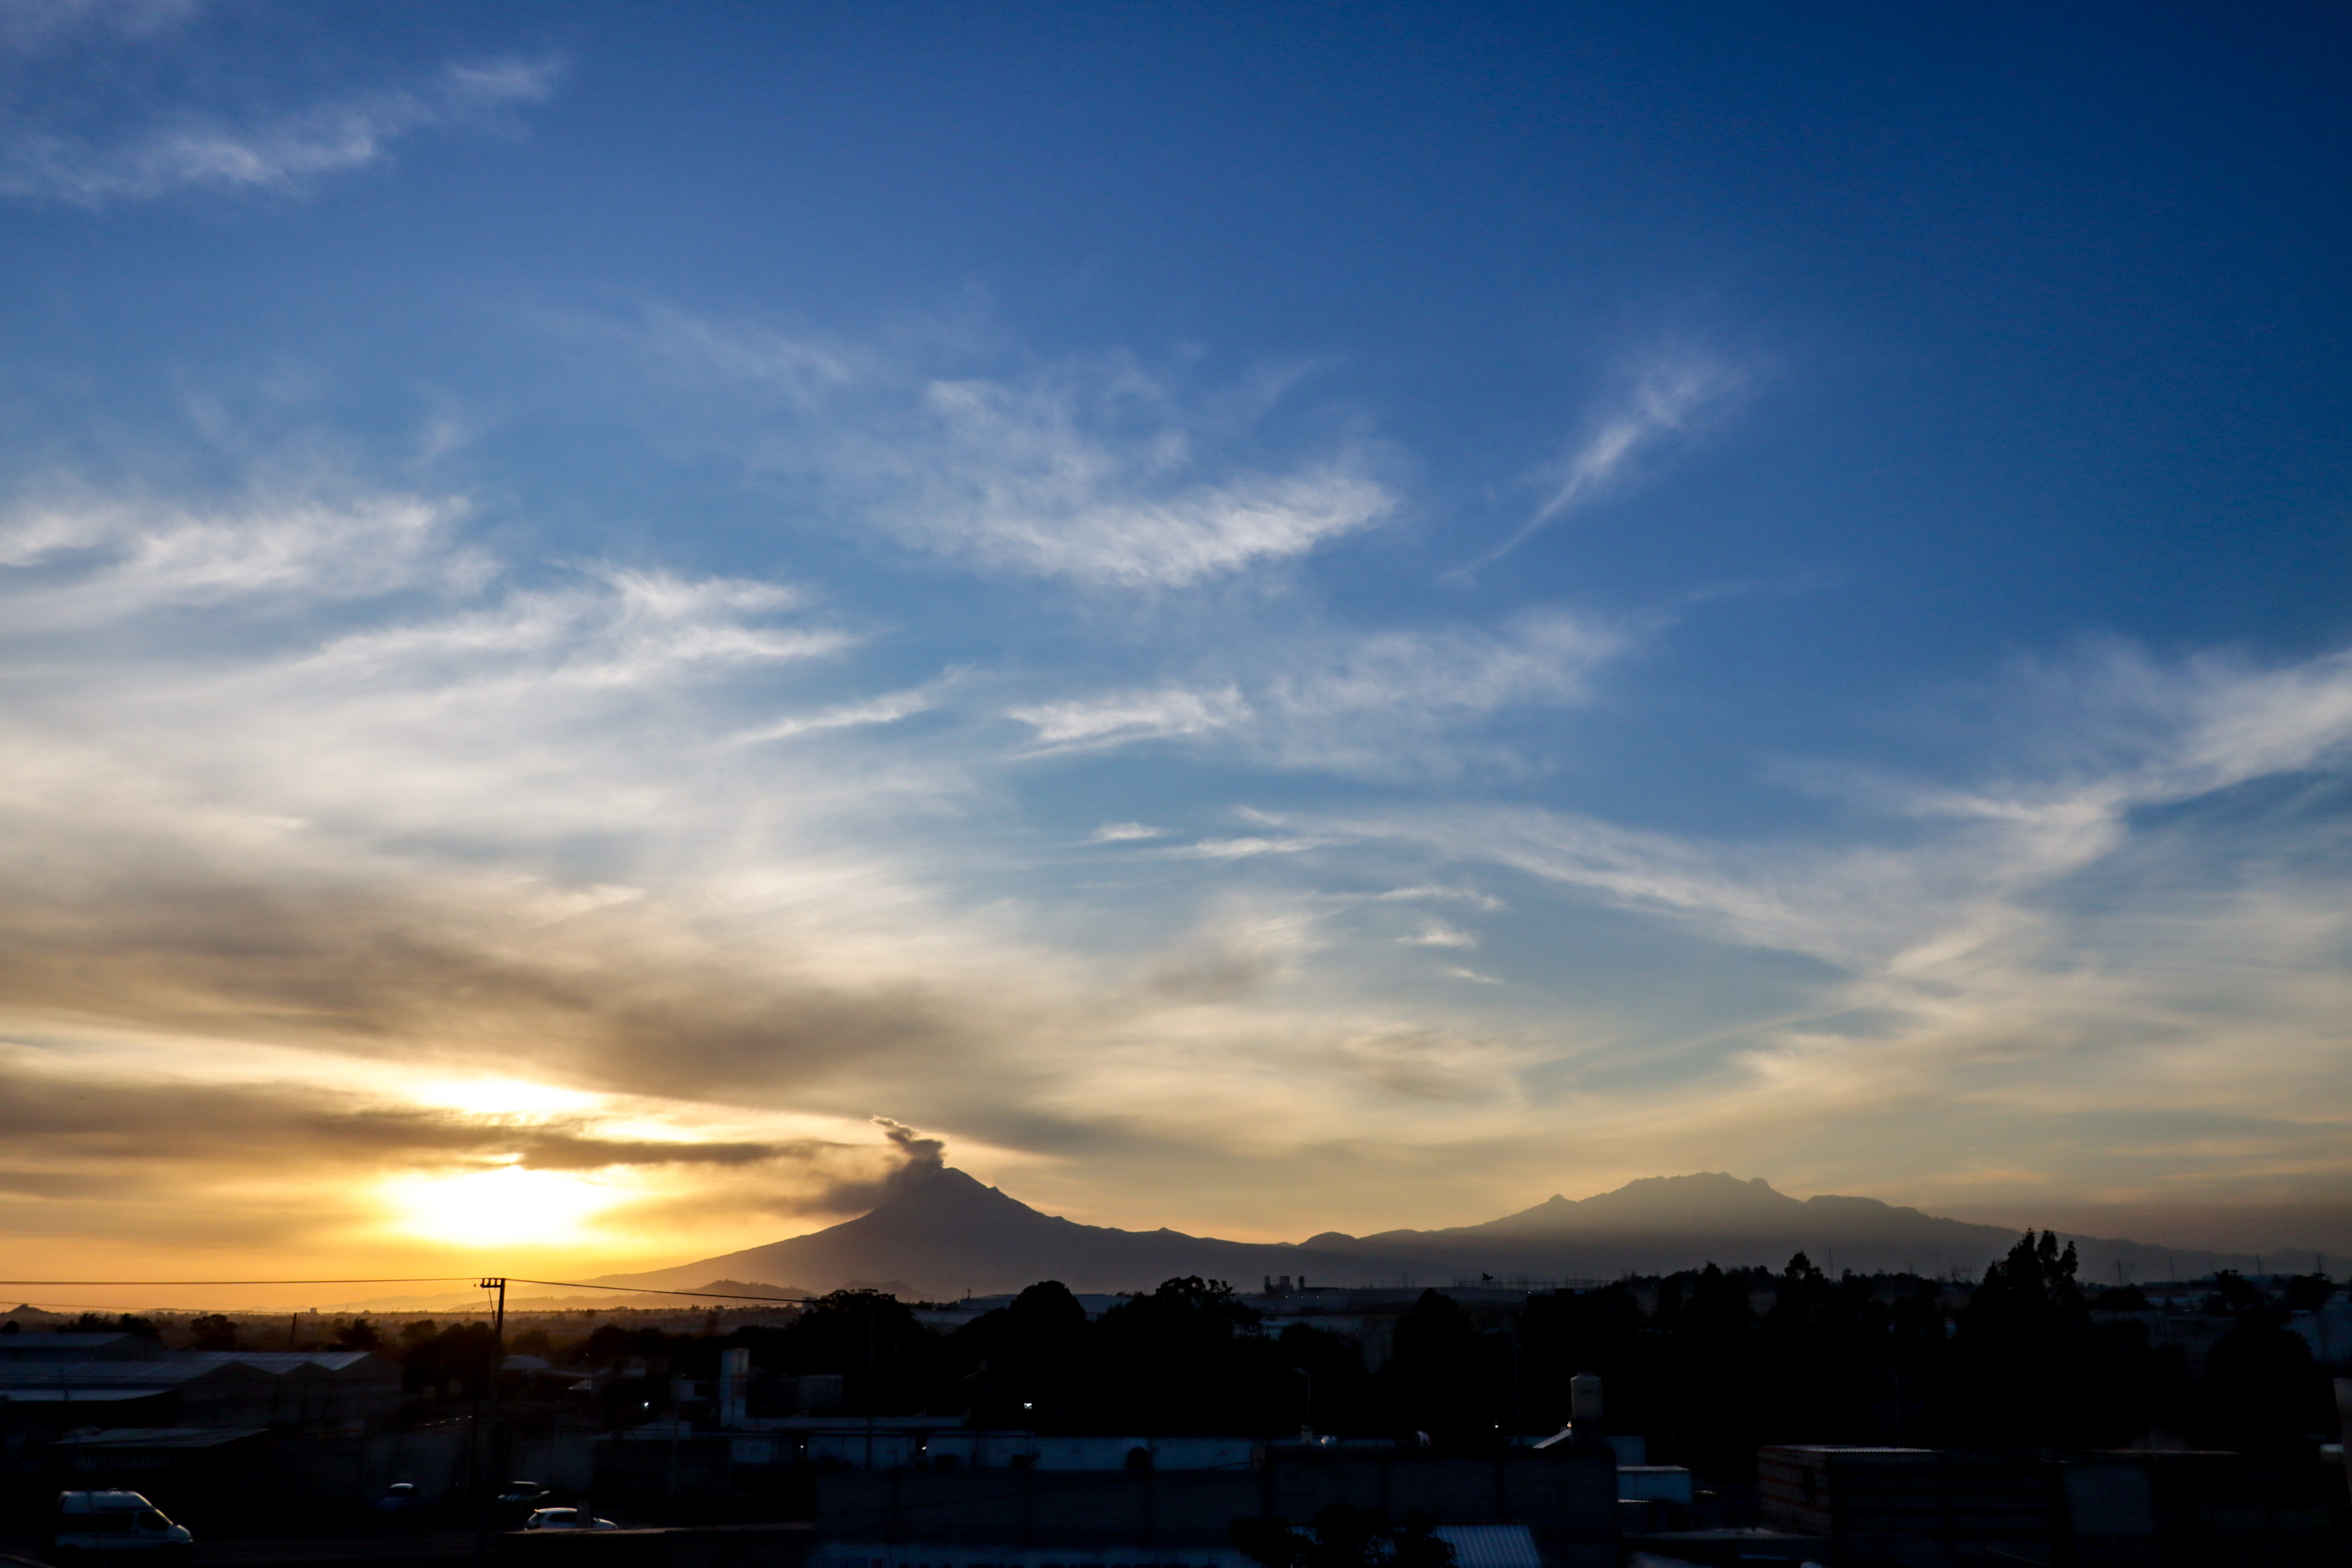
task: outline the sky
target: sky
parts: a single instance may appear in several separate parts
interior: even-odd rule
[[[272,4],[272,0],[5,0],[0,39],[0,1233],[28,1279],[580,1271],[683,1261],[838,1221],[919,1149],[1074,1219],[1261,1239],[1471,1222],[1642,1176],[1709,1169],[2018,1224],[2115,1221],[2152,1240],[2352,1248],[2352,331],[2341,7],[1752,5]]]

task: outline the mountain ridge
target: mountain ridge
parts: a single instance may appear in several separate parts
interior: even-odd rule
[[[1260,1276],[1285,1275],[1328,1285],[1433,1284],[1454,1279],[1595,1279],[1716,1264],[1780,1268],[1800,1249],[1828,1268],[1978,1274],[2016,1241],[2016,1229],[1946,1218],[1868,1197],[1825,1194],[1798,1200],[1757,1179],[1717,1172],[1643,1178],[1579,1201],[1554,1195],[1495,1221],[1430,1230],[1393,1229],[1360,1237],[1327,1230],[1298,1243],[1228,1241],[1160,1227],[1148,1232],[1089,1226],[1045,1213],[932,1158],[902,1168],[869,1213],[815,1232],[668,1268],[603,1276],[585,1283],[605,1287],[682,1289],[719,1278],[822,1291],[863,1279],[903,1280],[914,1293],[936,1299],[1014,1290],[1043,1279],[1057,1279],[1077,1291],[1146,1290],[1168,1277],[1196,1273],[1248,1285]],[[2086,1279],[2167,1278],[2248,1264],[2252,1256],[2068,1235],[2082,1252]]]

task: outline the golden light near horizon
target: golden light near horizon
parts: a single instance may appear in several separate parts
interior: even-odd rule
[[[2186,97],[2085,97],[2100,29],[2021,42],[2016,93],[1919,70],[1917,39],[1824,23],[1828,49],[1769,51],[1736,94],[1640,89],[1724,68],[1721,29],[1562,25],[1544,7],[1350,35],[1295,6],[1237,47],[1135,7],[908,43],[899,13],[858,9],[814,47],[782,7],[605,7],[583,29],[530,6],[428,7],[398,30],[332,6],[20,0],[0,12],[0,115],[37,159],[0,157],[8,433],[0,468],[0,1209],[10,1271],[38,1280],[582,1278],[683,1268],[848,1221],[949,1168],[1069,1223],[1268,1243],[1473,1226],[1633,1181],[1713,1171],[1970,1218],[2243,1251],[2352,1254],[2352,602],[2340,458],[2352,366],[2309,352],[2352,321],[2318,218],[2344,209],[2326,50],[2300,26],[2211,25],[2260,90],[2233,98],[2195,23],[2133,56]],[[1221,108],[1274,48],[1312,84],[1280,125]],[[1883,144],[1888,116],[1943,115],[1919,160],[1783,154]],[[1428,156],[1389,158],[1350,107],[1386,72],[1381,123]],[[498,230],[498,300],[484,302],[481,213],[543,210]],[[1113,93],[1064,90],[1076,57],[1134,71]],[[1162,148],[1112,168],[1070,146]],[[1625,145],[1679,150],[1613,176]]]
[[[520,1244],[555,1245],[576,1243],[589,1235],[589,1220],[621,1201],[624,1195],[596,1182],[572,1174],[508,1166],[452,1176],[396,1178],[385,1184],[384,1194],[396,1216],[392,1226],[404,1234],[448,1245],[479,1247]]]
[[[532,1116],[583,1111],[602,1104],[601,1096],[521,1079],[487,1078],[483,1079],[436,1081],[417,1086],[411,1091],[419,1103],[483,1116]]]

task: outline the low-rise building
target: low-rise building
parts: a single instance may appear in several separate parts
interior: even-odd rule
[[[1789,1537],[1828,1542],[1838,1568],[1949,1568],[1974,1563],[2062,1561],[2084,1568],[2312,1568],[2345,1561],[2345,1546],[2326,1506],[2285,1503],[2263,1495],[2245,1455],[2217,1451],[2124,1450],[2055,1456],[1865,1447],[1774,1446],[1759,1450],[1759,1511],[1763,1527]]]
[[[368,1352],[343,1350],[292,1352],[167,1352],[132,1336],[59,1335],[0,1335],[0,1341],[131,1339],[146,1351],[115,1345],[64,1347],[69,1354],[39,1353],[50,1347],[7,1345],[13,1355],[0,1361],[0,1417],[12,1430],[78,1430],[85,1427],[359,1429],[395,1415],[401,1395],[398,1369]]]

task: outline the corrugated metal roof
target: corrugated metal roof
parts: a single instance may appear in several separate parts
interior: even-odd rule
[[[143,1336],[117,1331],[0,1334],[0,1360],[81,1359],[99,1352],[111,1352],[118,1356],[142,1358],[164,1354],[160,1345]]]
[[[396,1375],[393,1365],[361,1351],[318,1351],[284,1352],[178,1352],[144,1359],[24,1360],[0,1363],[0,1388],[55,1387],[64,1385],[182,1384],[231,1368],[242,1368],[270,1376],[284,1376],[310,1370],[337,1376],[358,1370],[378,1372],[385,1380]]]
[[[1543,1568],[1529,1527],[1524,1524],[1487,1524],[1480,1525],[1440,1525],[1433,1532],[1454,1548],[1456,1568]]]
[[[220,1429],[168,1427],[164,1428],[121,1428],[58,1439],[54,1447],[88,1449],[208,1448],[267,1435],[267,1428],[226,1428]]]

